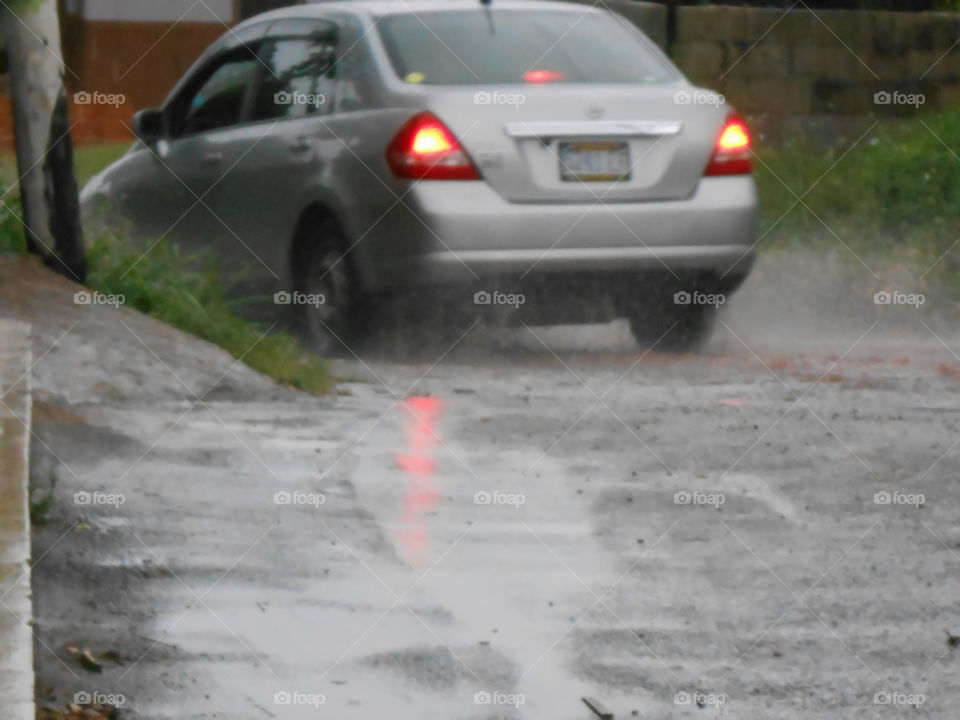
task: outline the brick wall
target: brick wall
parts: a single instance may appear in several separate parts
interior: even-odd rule
[[[218,0],[210,5],[220,12],[212,16],[209,10],[196,21],[167,22],[159,21],[104,21],[85,17],[67,10],[83,8],[90,14],[99,9],[116,11],[115,4],[123,0],[102,0],[86,5],[73,0],[61,0],[61,30],[64,60],[68,70],[65,74],[73,141],[82,144],[133,140],[129,129],[134,111],[158,105],[208,45],[227,31],[220,17],[228,17],[233,0]],[[0,81],[0,151],[10,151],[14,148],[11,103],[5,76]],[[150,10],[156,16],[168,15],[179,7],[145,8],[138,6],[137,11],[143,14]],[[117,100],[112,103],[100,102],[105,96]],[[84,103],[86,96],[94,100]]]
[[[67,16],[63,21],[64,60],[71,71],[65,77],[71,103],[71,120],[77,123],[73,132],[74,140],[79,143],[132,139],[128,128],[134,111],[158,105],[208,45],[225,32],[226,28],[221,23],[180,22],[175,25],[159,22],[107,22],[93,21]],[[74,102],[78,93],[114,96],[123,101],[119,105],[93,102],[88,104]]]

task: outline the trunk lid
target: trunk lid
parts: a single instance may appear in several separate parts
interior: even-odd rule
[[[673,83],[654,86],[513,85],[500,88],[481,86],[460,89],[436,88],[428,107],[451,129],[489,184],[506,199],[513,202],[630,202],[678,199],[690,196],[700,182],[728,110],[717,95],[709,103],[702,100],[708,95],[699,91],[697,95]],[[693,96],[702,101],[689,102]]]

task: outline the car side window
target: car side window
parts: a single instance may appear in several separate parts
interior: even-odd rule
[[[253,106],[251,119],[255,121],[288,119],[332,112],[333,98],[333,70],[336,57],[335,40],[332,34],[318,35],[302,37],[276,37],[267,40],[261,56],[266,67]]]
[[[173,125],[173,136],[191,135],[229,127],[240,123],[248,90],[255,81],[260,65],[255,53],[251,48],[244,46],[228,53],[201,75],[203,79],[198,82],[199,86],[188,92],[179,105],[179,121],[175,118]]]
[[[341,55],[337,60],[336,71],[338,82],[338,112],[360,111],[375,106],[374,78],[377,71],[363,28],[357,23],[349,21],[342,24]]]

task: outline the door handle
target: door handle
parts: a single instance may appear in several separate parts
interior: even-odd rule
[[[291,152],[300,153],[306,152],[312,148],[312,142],[309,138],[301,136],[295,139],[294,141],[290,143],[289,148]]]
[[[223,159],[223,154],[219,152],[207,152],[202,157],[203,162],[209,164],[219,164]]]

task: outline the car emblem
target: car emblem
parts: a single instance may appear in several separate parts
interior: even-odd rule
[[[602,106],[596,105],[592,105],[587,108],[586,113],[589,118],[595,120],[601,118],[606,110]]]

